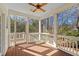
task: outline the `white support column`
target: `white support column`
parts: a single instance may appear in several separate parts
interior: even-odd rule
[[[27,44],[27,20],[25,18],[25,23],[26,21],[25,26],[25,38]]]
[[[7,36],[9,37],[8,40],[9,38],[8,43],[9,48],[11,44],[10,41],[11,34],[10,36],[11,30],[11,21],[9,17],[8,19],[8,31],[9,35]]]
[[[16,21],[14,21],[14,47],[16,43]]]
[[[29,40],[30,40],[29,33],[29,21],[27,17],[26,19],[26,23],[25,34],[26,43],[28,44]]]
[[[39,20],[39,41],[41,38],[41,20]]]
[[[46,28],[44,29],[46,33],[47,31],[47,18],[46,21]]]
[[[56,49],[56,45],[57,37],[57,15],[55,13],[54,18],[54,40],[53,44],[55,45],[53,45]]]

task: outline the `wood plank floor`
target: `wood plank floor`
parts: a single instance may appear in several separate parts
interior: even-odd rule
[[[14,47],[13,47],[8,48],[8,50],[5,56],[71,56],[71,55],[67,53],[57,49],[51,47],[51,46],[44,43],[40,44],[35,44],[31,43],[27,44],[25,43],[21,43],[23,44],[19,44]]]

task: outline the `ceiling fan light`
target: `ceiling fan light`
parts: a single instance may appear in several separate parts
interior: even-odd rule
[[[34,12],[44,12],[42,10],[38,9]]]

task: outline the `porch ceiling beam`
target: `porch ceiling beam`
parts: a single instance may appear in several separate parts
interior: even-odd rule
[[[8,14],[11,15],[16,15],[28,17],[28,18],[37,20],[41,18],[40,17],[32,15],[27,14],[23,12],[18,11],[10,9],[7,10],[9,11]]]

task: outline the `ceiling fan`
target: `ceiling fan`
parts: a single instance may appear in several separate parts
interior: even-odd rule
[[[44,12],[47,11],[41,8],[46,5],[48,4],[46,3],[36,3],[38,4],[29,3],[29,5],[31,5],[37,8],[32,11],[35,12]]]

